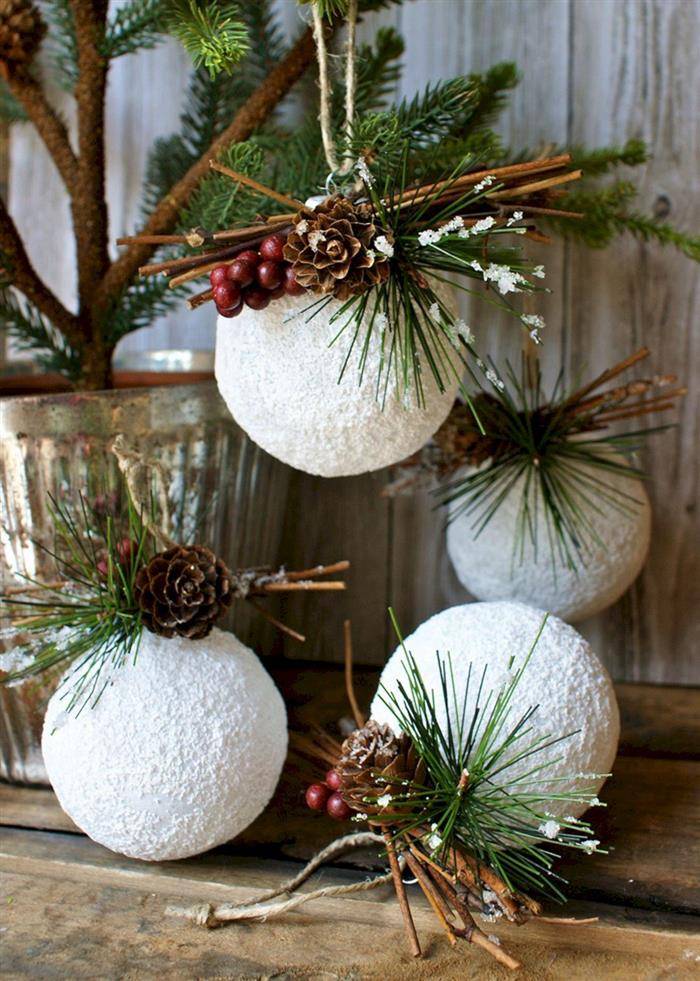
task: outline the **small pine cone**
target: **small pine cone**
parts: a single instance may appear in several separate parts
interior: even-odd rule
[[[138,571],[135,580],[135,593],[144,626],[152,632],[170,638],[176,635],[192,639],[201,639],[209,633],[218,617],[230,606],[233,597],[230,573],[226,565],[203,545],[176,546],[154,556],[149,563]]]
[[[424,787],[426,775],[425,765],[419,758],[409,737],[404,734],[397,736],[388,725],[381,725],[370,719],[364,727],[353,732],[342,745],[341,756],[335,769],[340,778],[340,792],[347,804],[354,810],[370,815],[377,815],[384,811],[391,812],[392,806],[390,801],[379,803],[380,799],[388,796],[392,798],[407,794],[411,785]]]
[[[508,419],[504,420],[500,402],[488,393],[481,392],[472,401],[485,432],[481,432],[473,411],[469,405],[457,402],[444,422],[433,438],[439,449],[442,457],[440,468],[444,473],[449,473],[464,465],[479,466],[490,459],[496,459],[507,451],[510,446],[506,438],[507,434],[504,424],[508,424]],[[499,431],[504,432],[503,436],[499,436]]]
[[[0,0],[0,63],[6,73],[14,69],[25,67],[32,61],[46,32],[46,26],[41,18],[38,8],[29,0]]]
[[[300,285],[312,292],[332,295],[341,300],[360,294],[387,279],[389,272],[389,258],[375,247],[377,238],[384,236],[387,245],[393,245],[393,234],[375,224],[372,208],[368,204],[356,205],[345,197],[337,195],[326,199],[313,210],[304,207],[294,218],[294,228],[288,236],[284,249],[284,258],[291,263],[295,277]]]

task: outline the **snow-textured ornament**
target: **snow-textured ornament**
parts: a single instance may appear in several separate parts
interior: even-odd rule
[[[513,748],[513,755],[539,736],[559,737],[572,735],[517,762],[502,773],[505,781],[521,776],[530,783],[531,793],[546,792],[559,793],[569,789],[597,793],[604,781],[604,774],[609,773],[616,754],[619,732],[619,713],[610,677],[586,641],[572,627],[557,618],[550,616],[510,702],[504,732],[514,725],[530,707],[538,706],[528,724],[533,729],[523,745]],[[413,655],[427,691],[441,692],[439,665],[450,655],[456,690],[461,695],[469,687],[465,717],[469,721],[476,705],[477,691],[484,667],[486,672],[480,704],[484,703],[490,691],[498,692],[524,662],[542,624],[544,613],[519,602],[470,603],[443,611],[421,625],[390,658],[381,675],[380,684],[386,691],[397,692],[399,682],[406,683],[405,650]],[[550,818],[579,817],[587,805],[577,802],[547,801]],[[396,731],[401,730],[391,709],[381,700],[381,687],[371,706],[371,716],[377,723],[386,723]],[[435,703],[442,730],[455,723],[454,717],[448,721],[442,700],[437,693]],[[533,767],[544,767],[540,776],[532,773]],[[558,778],[570,778],[572,782],[558,782]]]
[[[424,357],[421,377],[425,404],[419,405],[415,390],[396,392],[392,375],[384,404],[377,383],[380,371],[387,372],[386,359],[395,325],[386,324],[383,348],[381,325],[375,320],[361,380],[359,370],[369,313],[364,320],[350,358],[345,364],[355,327],[354,323],[332,344],[344,320],[329,321],[342,305],[338,299],[330,299],[321,309],[313,306],[316,298],[308,295],[281,297],[264,310],[255,311],[246,307],[235,320],[218,318],[215,369],[219,389],[234,418],[258,445],[275,457],[300,470],[326,477],[353,475],[389,466],[417,451],[434,434],[448,414],[457,393],[459,366],[456,350],[450,352],[455,368],[442,370],[446,390],[441,392]],[[449,311],[455,312],[454,293],[438,286],[433,287]]]
[[[523,529],[521,508],[526,474],[518,478],[480,533],[478,516],[458,513],[459,501],[453,503],[447,533],[448,552],[459,581],[478,600],[512,599],[543,608],[569,622],[578,622],[599,612],[616,602],[640,574],[648,553],[651,531],[651,509],[646,491],[640,480],[612,471],[604,472],[605,492],[589,491],[590,503],[577,502],[596,534],[586,536],[585,546],[575,560],[575,568],[569,567],[558,552],[556,542],[552,547],[539,493],[535,500],[532,536],[528,528]],[[581,465],[582,479],[589,468],[591,481],[601,479],[601,471]],[[610,458],[619,465],[624,462],[618,455]],[[611,490],[616,504],[610,501]]]
[[[88,836],[116,852],[146,860],[171,860],[197,854],[237,836],[261,813],[274,792],[286,756],[287,742],[286,713],[282,698],[257,656],[233,635],[215,628],[207,638],[196,641],[178,637],[167,639],[144,631],[136,662],[118,669],[94,707],[86,705],[82,712],[66,711],[66,689],[60,687],[49,703],[44,728],[42,747],[48,775],[63,809]]]

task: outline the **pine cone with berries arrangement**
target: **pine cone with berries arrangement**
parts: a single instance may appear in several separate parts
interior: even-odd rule
[[[373,211],[368,204],[356,205],[347,198],[335,195],[320,203],[314,211],[304,207],[294,219],[294,227],[288,236],[284,249],[284,258],[291,263],[295,280],[304,288],[314,293],[331,294],[341,300],[363,293],[387,279],[390,271],[389,259],[393,252],[393,237],[390,231],[383,229],[375,223]]]
[[[10,72],[27,67],[34,57],[46,32],[46,26],[41,18],[38,8],[29,0],[0,0],[0,68],[5,76]]]
[[[374,815],[392,811],[392,799],[401,797],[414,788],[424,786],[426,778],[425,764],[419,758],[410,739],[404,734],[396,735],[388,725],[381,725],[370,719],[365,726],[353,732],[342,745],[341,756],[335,768],[339,781],[339,792],[352,810]]]
[[[207,636],[218,618],[231,604],[233,597],[230,572],[222,560],[218,559],[210,549],[199,545],[187,546],[176,546],[156,555],[135,576],[135,594],[141,613],[142,622],[148,630],[167,638],[179,636],[194,640]]]

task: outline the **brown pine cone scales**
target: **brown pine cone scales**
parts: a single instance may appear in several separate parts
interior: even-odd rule
[[[217,619],[230,605],[233,598],[230,573],[226,565],[203,545],[176,546],[154,556],[149,563],[138,571],[135,580],[135,593],[144,626],[150,631],[165,637],[180,636],[195,640],[207,636]]]
[[[426,777],[425,764],[419,758],[409,738],[404,734],[396,736],[388,725],[381,725],[370,719],[364,727],[353,732],[342,745],[341,757],[335,768],[340,780],[340,794],[352,809],[370,815],[377,815],[384,811],[391,812],[392,806],[389,799],[406,794],[412,786],[424,786]]]
[[[377,248],[377,242],[390,251],[393,245],[392,233],[375,224],[372,208],[368,204],[356,205],[345,197],[337,195],[329,198],[317,206],[315,210],[304,208],[294,217],[294,228],[289,234],[284,249],[284,258],[291,263],[296,281],[306,289],[312,292],[332,295],[341,300],[364,292],[387,279],[390,270],[388,256]]]
[[[0,63],[6,73],[9,69],[27,66],[37,52],[47,28],[41,18],[38,8],[29,0],[0,0]]]
[[[501,408],[500,402],[488,393],[479,393],[472,401],[485,432],[481,432],[470,405],[456,402],[447,418],[433,438],[439,448],[442,458],[439,468],[447,474],[465,464],[477,467],[490,459],[496,459],[508,451],[512,445],[507,438],[510,421]]]

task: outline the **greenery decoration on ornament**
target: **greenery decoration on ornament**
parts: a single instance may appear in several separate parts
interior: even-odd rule
[[[561,371],[549,397],[544,394],[539,366],[524,357],[520,377],[508,363],[505,379],[500,377],[493,362],[483,368],[489,374],[489,387],[472,393],[469,406],[458,401],[430,443],[400,466],[384,493],[390,497],[437,478],[441,482],[435,493],[442,504],[450,507],[449,522],[464,514],[473,519],[476,537],[486,528],[516,484],[520,497],[514,557],[521,558],[528,543],[538,548],[536,513],[542,508],[551,558],[572,569],[585,560],[587,550],[597,540],[594,522],[596,498],[603,499],[623,518],[637,507],[633,494],[611,487],[606,477],[617,474],[637,480],[645,475],[629,458],[650,435],[668,430],[669,425],[641,428],[626,432],[609,432],[612,424],[672,409],[686,392],[674,375],[659,375],[604,387],[650,355],[644,347],[586,383],[566,391]],[[532,330],[540,330],[540,317],[528,317]]]
[[[274,618],[257,600],[279,593],[344,590],[344,581],[322,578],[348,569],[347,560],[295,572],[264,566],[231,571],[206,545],[174,543],[162,529],[169,524],[164,476],[159,464],[146,460],[127,446],[124,436],[117,436],[112,446],[124,476],[124,494],[88,498],[80,492],[76,501],[49,499],[48,506],[54,526],[53,544],[35,543],[55,565],[56,577],[48,582],[25,577],[26,583],[0,592],[0,613],[9,617],[12,625],[2,635],[12,645],[8,655],[12,665],[0,679],[1,684],[10,684],[51,669],[74,668],[74,681],[68,702],[69,710],[95,704],[114,672],[137,658],[143,629],[167,638],[182,637],[195,641],[205,638],[235,600],[246,600],[278,628],[300,642],[304,636]]]
[[[416,661],[405,648],[405,677],[392,692],[381,688],[378,695],[399,722],[401,733],[360,714],[353,688],[350,631],[346,622],[345,649],[347,691],[357,727],[342,743],[320,728],[290,737],[295,752],[321,767],[326,776],[306,789],[306,802],[311,810],[325,812],[338,821],[365,824],[371,831],[342,837],[316,856],[298,876],[278,889],[242,903],[169,910],[209,926],[247,919],[267,919],[322,896],[354,892],[393,882],[412,955],[422,955],[402,875],[408,872],[418,883],[452,946],[461,940],[478,946],[507,968],[518,969],[520,963],[480,927],[475,914],[522,925],[543,913],[542,905],[526,893],[534,890],[555,901],[564,901],[564,880],[552,870],[558,855],[553,846],[589,854],[605,852],[588,822],[570,816],[554,820],[548,812],[553,803],[566,802],[573,809],[604,805],[580,781],[585,776],[597,784],[609,774],[578,774],[552,779],[544,751],[575,734],[533,736],[530,721],[538,709],[534,705],[519,718],[508,718],[511,702],[547,622],[546,614],[530,649],[523,658],[511,657],[509,680],[497,689],[489,686],[486,670],[469,675],[468,690],[457,690],[449,655],[438,652],[440,690],[428,690]],[[357,885],[328,887],[293,896],[297,888],[321,863],[352,849],[381,844],[391,871]],[[526,776],[508,777],[508,770],[528,759]],[[453,722],[447,732],[439,722],[442,713]],[[478,695],[468,712],[471,685]],[[587,922],[547,917],[548,922]],[[401,637],[394,615],[390,610],[396,634]],[[551,783],[570,789],[551,790]]]

